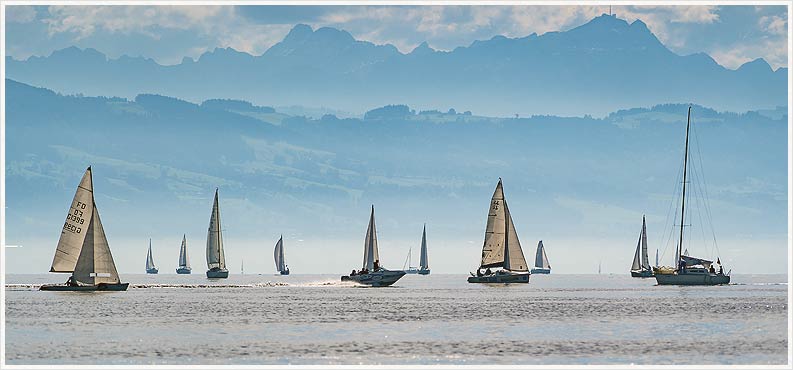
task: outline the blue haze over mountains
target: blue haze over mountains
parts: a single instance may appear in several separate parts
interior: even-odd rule
[[[382,257],[387,267],[400,267],[410,246],[418,246],[422,224],[427,222],[431,264],[435,272],[462,273],[475,267],[480,253],[489,199],[499,176],[504,179],[505,190],[526,255],[532,255],[538,239],[543,239],[556,272],[594,273],[599,260],[609,272],[627,272],[643,214],[647,214],[651,248],[661,248],[664,261],[671,258],[671,249],[664,244],[666,214],[676,203],[687,105],[673,104],[617,111],[603,118],[539,116],[520,118],[495,118],[451,111],[417,111],[406,106],[389,106],[371,110],[362,118],[339,119],[329,114],[319,119],[283,114],[271,108],[240,101],[212,100],[196,104],[172,97],[140,93],[135,99],[70,96],[6,79],[7,102],[6,148],[7,242],[26,246],[9,250],[9,261],[28,261],[8,264],[10,272],[47,271],[69,201],[86,165],[93,165],[96,198],[120,272],[142,272],[148,237],[154,238],[155,259],[165,273],[175,268],[181,234],[186,232],[195,268],[202,273],[204,244],[213,190],[219,186],[228,259],[235,272],[244,256],[247,272],[272,272],[272,245],[283,232],[290,266],[301,272],[345,272],[359,264],[370,204],[375,204]],[[694,173],[704,168],[722,260],[740,272],[780,272],[785,270],[787,109],[729,113],[694,105]],[[699,225],[690,234],[692,251],[702,247]],[[700,255],[711,257],[713,250],[699,249]]]
[[[630,23],[607,14],[568,31],[514,38],[498,36],[447,52],[433,50],[426,43],[404,55],[391,45],[378,45],[356,40],[348,32],[331,28],[312,29],[305,25],[298,25],[281,41],[258,57],[228,48],[205,53],[196,61],[186,58],[178,65],[164,66],[144,57],[109,59],[98,50],[70,48],[57,51],[47,57],[32,57],[23,61],[7,58],[7,77],[22,82],[50,88],[60,92],[133,98],[143,92],[160,94],[197,102],[219,97],[240,99],[263,105],[288,105],[323,106],[359,113],[378,106],[400,103],[419,109],[456,107],[491,116],[550,114],[563,116],[588,114],[602,116],[619,109],[694,101],[713,109],[740,112],[756,109],[770,109],[787,104],[787,68],[772,69],[764,60],[758,59],[733,70],[724,68],[704,53],[680,56],[667,49],[640,20]]]

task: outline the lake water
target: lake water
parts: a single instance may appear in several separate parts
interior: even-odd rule
[[[339,282],[339,275],[232,275],[226,280],[208,281],[201,270],[192,275],[122,275],[122,281],[131,282],[128,292],[82,293],[36,291],[39,284],[65,281],[68,275],[6,275],[6,362],[10,364],[516,364],[786,364],[788,360],[787,275],[734,275],[730,286],[702,287],[655,286],[655,279],[636,279],[620,275],[532,275],[529,285],[493,285],[467,284],[465,275],[407,275],[390,288],[367,288]]]

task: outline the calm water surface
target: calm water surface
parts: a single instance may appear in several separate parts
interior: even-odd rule
[[[464,275],[407,275],[390,288],[367,288],[339,282],[339,275],[233,275],[221,281],[208,281],[201,270],[195,275],[122,275],[122,280],[132,283],[128,292],[100,293],[39,292],[39,284],[66,281],[66,275],[6,275],[6,359],[8,364],[493,364],[787,364],[787,275],[733,275],[733,285],[713,287],[655,286],[655,280],[613,275],[532,275],[530,285],[490,285],[468,284]]]

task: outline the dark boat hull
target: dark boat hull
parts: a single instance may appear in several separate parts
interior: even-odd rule
[[[652,271],[646,270],[642,270],[638,271],[632,270],[631,272],[631,276],[635,278],[650,278],[655,276],[655,275]]]
[[[280,275],[289,275],[290,273],[290,271],[288,270],[283,270],[285,271],[280,271]]]
[[[129,283],[109,284],[103,283],[93,286],[71,286],[62,284],[54,285],[42,285],[39,290],[46,291],[126,291],[128,287]]]
[[[191,274],[191,269],[185,268],[178,268],[176,271],[177,274]]]
[[[707,286],[728,284],[730,281],[730,276],[721,274],[709,273],[702,274],[700,273],[685,273],[681,274],[675,273],[673,274],[659,274],[655,275],[658,285],[703,285]]]
[[[155,269],[147,269],[146,272],[148,274],[158,274],[158,269],[154,268]]]
[[[394,271],[382,269],[375,272],[359,275],[346,275],[341,277],[341,281],[352,281],[360,284],[369,285],[375,287],[382,287],[389,286],[393,284],[406,274],[404,271]]]
[[[536,268],[535,269],[531,269],[531,274],[549,274],[551,273],[551,269]]]
[[[228,278],[229,273],[228,270],[224,269],[211,269],[206,272],[207,278],[213,279],[224,278]]]
[[[471,276],[466,280],[470,283],[502,283],[506,284],[511,283],[529,283],[530,273],[523,273],[505,272],[499,271],[494,274],[479,276]]]
[[[430,269],[425,269],[427,270],[419,270],[418,269],[417,274],[422,275],[429,275],[430,273]]]

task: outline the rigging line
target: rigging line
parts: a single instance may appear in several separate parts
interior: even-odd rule
[[[712,248],[708,245],[707,240],[705,236],[705,224],[702,218],[703,214],[704,201],[702,198],[703,194],[699,185],[700,183],[701,169],[695,165],[692,165],[692,171],[694,183],[698,186],[692,186],[693,194],[695,202],[697,214],[701,226],[700,231],[703,241],[704,249],[708,256],[710,256],[712,252]]]
[[[694,137],[696,142],[698,159],[699,160],[702,174],[702,186],[704,193],[704,199],[706,215],[708,220],[717,257],[720,256],[720,253],[715,235],[715,228],[713,227],[712,216],[712,212],[710,206],[709,195],[707,189],[707,185],[704,171],[704,167],[702,163],[702,156],[700,150],[700,146],[697,133],[695,128],[694,133],[695,133]]]
[[[664,227],[662,232],[663,250],[659,259],[665,256],[665,254],[671,243],[674,232],[674,219],[676,216],[679,209],[679,194],[680,194],[679,190],[681,185],[682,169],[683,165],[681,161],[675,181],[675,184],[673,192],[674,196],[670,200],[670,204],[665,221]],[[673,205],[675,206],[674,213],[670,213]]]

